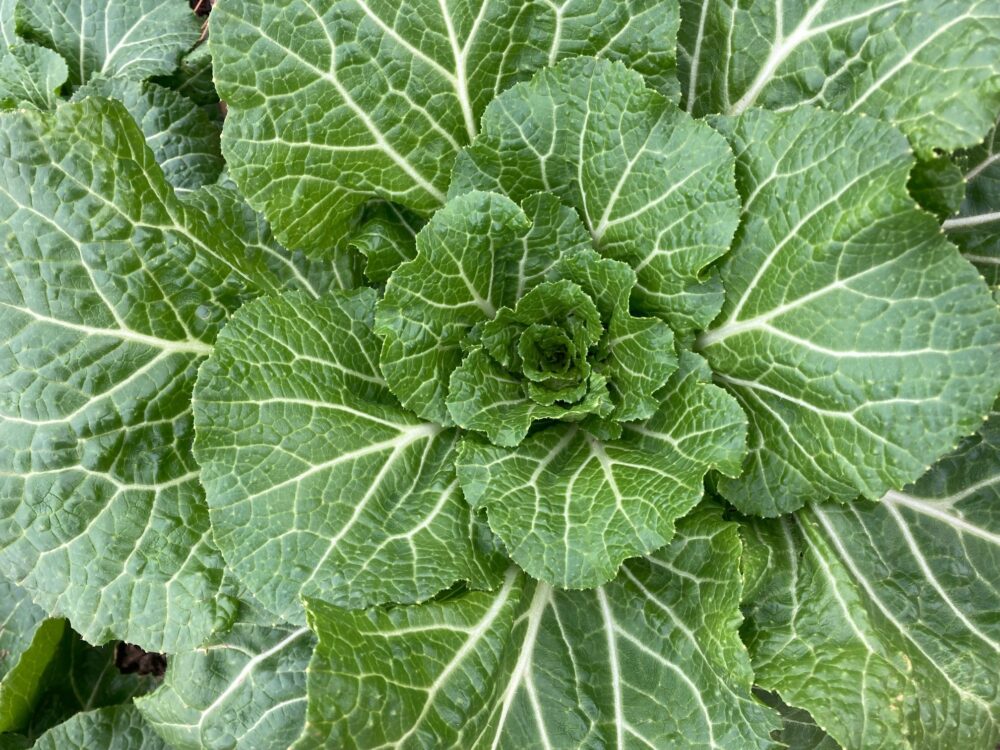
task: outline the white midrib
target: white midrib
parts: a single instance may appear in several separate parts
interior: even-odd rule
[[[909,0],[891,0],[883,4],[848,17],[843,18],[815,27],[811,25],[827,5],[827,0],[821,0],[812,6],[789,36],[777,39],[768,57],[744,95],[726,112],[730,115],[738,115],[753,105],[763,90],[772,79],[780,66],[799,46],[813,37],[873,15],[889,8],[902,4]],[[781,13],[781,6],[778,2],[776,12]]]
[[[624,729],[625,721],[622,700],[622,684],[617,647],[617,627],[603,587],[598,587],[595,592],[599,603],[605,630],[608,653],[609,671],[611,678],[616,735],[616,747],[620,750],[624,749]]]
[[[432,709],[436,695],[447,683],[451,675],[465,662],[488,632],[507,604],[518,575],[517,569],[512,567],[507,571],[504,583],[496,598],[484,615],[468,633],[468,636],[445,667],[427,689],[427,696],[420,714],[413,721],[409,730],[395,741],[382,747],[401,748],[412,735],[420,729],[423,721]],[[432,625],[428,630],[434,630]]]
[[[972,227],[990,223],[1000,221],[1000,211],[981,214],[954,218],[943,221],[942,227],[945,231]]]
[[[468,137],[470,141],[476,137],[477,130],[468,89],[468,83],[466,73],[466,57],[465,50],[459,43],[456,31],[445,0],[437,0],[453,54],[456,70],[453,83],[456,94],[463,116]]]
[[[889,505],[900,506],[934,519],[947,525],[961,534],[974,536],[1000,548],[1000,535],[969,522],[956,513],[948,511],[954,503],[980,489],[1000,483],[1000,477],[994,477],[989,480],[977,484],[950,498],[939,500],[925,500],[894,491],[889,491],[881,501]]]
[[[522,682],[530,673],[532,659],[543,614],[551,600],[552,590],[547,583],[538,581],[532,600],[526,613],[527,623],[519,657],[503,694],[500,713],[497,722],[495,735],[490,750],[497,750],[503,735],[503,730],[518,690]],[[540,736],[547,739],[542,715],[536,715],[536,722],[539,728]]]

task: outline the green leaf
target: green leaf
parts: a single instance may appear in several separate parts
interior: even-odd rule
[[[307,256],[301,251],[290,251],[278,243],[265,219],[248,205],[226,179],[222,179],[219,185],[210,185],[184,195],[184,200],[233,233],[244,250],[245,257],[267,269],[284,289],[300,289],[317,298],[328,291],[336,289],[353,289],[363,284],[363,259],[352,249],[343,245],[330,247],[323,252]]]
[[[456,433],[419,419],[400,407],[386,386],[377,368],[378,341],[372,330],[376,293],[366,289],[332,294],[315,301],[300,293],[264,298],[243,307],[224,329],[209,360],[202,366],[195,392],[196,455],[202,467],[201,479],[207,491],[214,536],[234,573],[263,605],[290,623],[304,623],[299,596],[314,596],[349,607],[424,600],[460,579],[487,587],[496,581],[496,563],[486,534],[463,501],[453,467]]]
[[[0,185],[0,221],[4,251],[0,257],[0,462],[0,564],[49,614],[66,616],[86,639],[97,644],[118,638],[157,652],[195,646],[231,615],[222,586],[222,560],[212,540],[197,467],[190,450],[193,433],[190,398],[199,359],[205,357],[226,316],[247,298],[280,287],[263,266],[244,256],[240,240],[223,225],[176,198],[132,118],[119,102],[92,99],[60,106],[53,115],[24,111],[0,114],[0,151],[4,154]]]
[[[964,173],[964,178],[967,184],[965,199],[960,208],[959,215],[943,223],[949,239],[960,247],[965,258],[975,264],[993,290],[994,296],[1000,299],[1000,197],[1000,131],[995,127],[981,145],[955,156],[956,161]]]
[[[36,623],[18,639],[22,648],[7,657],[3,661],[10,661],[12,656],[16,658],[0,677],[0,733],[20,731],[26,727],[36,703],[44,692],[43,676],[56,654],[67,622],[62,619],[46,619]],[[16,618],[12,625],[24,617],[24,609],[16,606],[8,615]],[[10,639],[0,631],[0,636],[5,642]],[[30,643],[26,643],[26,636],[30,637]]]
[[[374,201],[365,208],[362,224],[350,237],[350,246],[366,257],[365,274],[369,281],[376,284],[383,284],[401,263],[411,260],[416,254],[416,236],[424,222],[415,214],[392,203],[384,201]]]
[[[507,372],[492,358],[480,348],[471,351],[460,366],[452,373],[448,405],[451,414],[457,423],[465,429],[481,431],[497,446],[513,447],[521,443],[534,421],[545,419],[557,419],[567,422],[577,422],[593,414],[607,417],[613,409],[605,377],[593,373],[582,385],[583,395],[577,403],[566,405],[555,403],[546,405],[530,398],[522,379]]]
[[[580,285],[598,305],[606,333],[600,344],[599,369],[609,380],[616,409],[611,416],[615,420],[628,421],[646,419],[655,412],[659,402],[655,394],[677,368],[678,361],[674,349],[672,330],[658,319],[635,317],[630,314],[630,296],[636,282],[635,272],[625,263],[602,258],[591,249],[560,258],[555,274]]]
[[[724,140],[705,123],[692,120],[664,96],[646,87],[641,76],[619,64],[585,58],[568,60],[501,94],[485,109],[480,136],[458,157],[450,195],[460,195],[471,189],[495,190],[519,202],[537,192],[550,192],[579,211],[600,254],[628,263],[638,273],[638,284],[632,296],[633,306],[643,313],[663,317],[678,331],[700,330],[715,317],[722,303],[721,284],[705,269],[727,251],[738,221],[738,197],[733,184],[733,157]]]
[[[523,209],[504,197],[491,193],[471,192],[451,200],[417,235],[417,257],[399,266],[390,277],[376,315],[376,333],[384,339],[379,363],[387,383],[404,406],[439,425],[453,424],[445,402],[451,373],[463,360],[463,346],[475,328],[491,320],[503,306],[511,307],[527,292],[541,282],[561,253],[569,253],[588,247],[588,236],[574,213],[550,195],[539,195],[525,201]]]
[[[221,0],[213,9],[210,40],[219,92],[229,106],[223,146],[234,177],[251,204],[270,218],[282,243],[307,250],[323,247],[329,237],[339,237],[356,208],[374,195],[423,213],[435,210],[444,203],[452,164],[458,151],[476,135],[480,116],[494,95],[540,68],[570,55],[598,54],[631,64],[676,99],[677,87],[674,75],[675,43],[679,14],[676,2],[661,0],[573,0],[556,4],[547,0],[402,0],[350,0],[318,6],[306,0]]]
[[[755,694],[766,705],[776,709],[781,714],[782,726],[781,730],[772,735],[790,750],[841,750],[840,746],[816,724],[809,713],[804,710],[786,705],[777,694],[755,689]]]
[[[554,425],[534,432],[514,449],[502,448],[470,435],[462,441],[456,469],[467,500],[476,510],[486,508],[489,525],[507,546],[510,556],[530,575],[566,589],[593,587],[614,578],[623,560],[659,549],[673,537],[675,521],[689,512],[703,497],[703,477],[712,467],[731,475],[737,473],[746,448],[746,419],[735,400],[721,389],[706,382],[710,374],[699,356],[685,353],[681,367],[664,388],[658,410],[647,422],[625,424],[622,439],[603,443],[575,425]]]
[[[146,720],[175,750],[287,750],[303,730],[305,712],[306,669],[316,641],[309,629],[289,626],[262,612],[259,607],[242,604],[232,629],[214,636],[202,649],[171,655],[164,685],[155,693],[140,699],[135,703]]]
[[[222,112],[219,106],[219,97],[214,85],[211,53],[206,43],[201,43],[182,57],[176,70],[169,75],[155,78],[155,82],[172,89],[214,114],[216,119],[221,119]]]
[[[996,614],[1000,605],[1000,415],[996,412],[981,431],[904,492],[890,492],[880,503],[816,506],[780,520],[754,522],[749,542],[766,546],[772,560],[767,579],[748,603],[747,638],[759,685],[778,691],[787,703],[806,709],[844,747],[994,748],[1000,739],[1000,698],[994,688],[1000,629]]]
[[[93,750],[97,748],[104,750],[169,750],[169,748],[144,720],[134,706],[126,704],[78,714],[42,735],[33,746],[33,750]]]
[[[721,269],[727,300],[721,316],[698,341],[716,376],[740,400],[751,419],[750,452],[741,478],[719,481],[720,492],[745,513],[775,515],[830,497],[849,502],[860,494],[873,499],[918,477],[928,465],[976,427],[999,387],[990,366],[1000,355],[1000,315],[977,271],[945,240],[934,217],[917,209],[905,186],[914,159],[902,135],[878,120],[802,108],[785,114],[754,110],[739,117],[716,120],[737,153],[737,181],[744,198],[744,218],[733,249]]]
[[[25,591],[0,576],[0,681],[4,678],[17,663],[22,653],[29,648],[35,632],[47,616],[43,610],[35,605]]]
[[[141,81],[153,76],[169,74],[174,70],[182,54],[196,43],[200,32],[198,22],[185,0],[34,0],[17,4],[17,27],[21,34],[59,53],[68,64],[70,85],[79,86],[98,74]]]
[[[114,644],[97,647],[89,645],[75,632],[67,627],[43,678],[42,691],[30,718],[30,722],[25,731],[34,738],[78,713],[129,702],[155,688],[159,683],[159,678],[151,675],[123,674],[116,665],[116,648]]]
[[[74,92],[73,101],[79,101],[89,96],[96,96],[120,101],[139,125],[166,179],[178,193],[185,193],[214,182],[218,179],[224,166],[220,150],[220,132],[216,123],[209,119],[207,114],[190,100],[171,90],[153,83],[144,83],[128,79],[96,77]]]
[[[962,171],[950,157],[942,155],[938,155],[928,159],[918,159],[910,174],[908,184],[909,192],[921,207],[933,213],[942,220],[952,216],[958,212],[965,196],[965,180]]]
[[[56,53],[38,45],[18,42],[0,52],[0,99],[8,98],[21,105],[28,105],[43,109],[53,109],[59,101],[59,91],[68,78],[68,71],[65,61]]]
[[[648,559],[629,562],[615,582],[588,592],[561,592],[510,571],[503,587],[493,593],[471,592],[443,603],[350,613],[319,602],[309,602],[310,622],[320,641],[309,670],[307,728],[296,749],[397,747],[478,748],[595,748],[600,747],[771,748],[768,732],[777,725],[774,715],[750,697],[751,671],[736,629],[740,623],[738,561],[741,546],[733,525],[723,522],[717,510],[702,510],[683,522],[675,544]]]
[[[737,0],[681,0],[682,22],[679,37],[679,69],[687,110],[697,116],[709,113],[740,114],[755,105],[771,109],[784,109],[803,102],[841,111],[871,115],[901,127],[920,154],[928,157],[936,147],[948,151],[975,144],[989,128],[1000,105],[1000,32],[997,27],[1000,4],[997,0],[880,0],[876,2],[795,0],[752,2]]]

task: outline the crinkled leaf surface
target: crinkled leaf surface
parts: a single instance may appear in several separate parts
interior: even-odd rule
[[[172,73],[182,54],[194,45],[199,35],[199,23],[185,0],[33,0],[17,3],[16,15],[19,32],[59,53],[65,60],[69,69],[69,83],[75,86],[85,83],[95,74],[139,80]]]
[[[937,155],[928,159],[918,159],[911,171],[907,186],[911,195],[921,207],[935,214],[938,218],[943,220],[957,214],[964,199],[966,184],[962,170],[956,165],[953,159],[946,155]]]
[[[568,60],[501,94],[485,109],[481,133],[457,160],[450,194],[459,195],[472,188],[502,192],[518,202],[535,192],[550,192],[578,210],[591,234],[596,250],[635,267],[639,283],[632,296],[633,304],[641,313],[662,316],[678,331],[700,330],[714,318],[723,302],[719,280],[704,269],[727,251],[738,221],[739,201],[733,182],[733,157],[724,140],[705,123],[693,120],[662,95],[646,87],[642,77],[619,63],[584,58]]]
[[[190,398],[198,361],[207,355],[224,317],[247,297],[279,287],[264,267],[246,256],[236,235],[175,197],[134,122],[120,103],[91,99],[61,106],[53,116],[25,111],[0,114],[0,216],[4,227],[0,271],[0,468],[0,564],[47,612],[65,615],[88,641],[100,643],[116,637],[161,652],[197,645],[228,614],[228,599],[220,595],[222,560],[211,539],[198,470],[190,451],[193,434]]]
[[[363,259],[351,247],[333,245],[322,252],[314,253],[308,256],[301,251],[290,251],[277,242],[267,221],[247,204],[224,175],[218,185],[209,185],[184,195],[184,200],[233,233],[243,249],[244,257],[266,268],[278,281],[282,289],[300,289],[315,298],[332,289],[352,289],[364,284]]]
[[[590,241],[578,217],[551,195],[538,195],[525,200],[523,209],[502,195],[473,191],[452,200],[418,233],[416,258],[397,267],[387,283],[385,295],[378,305],[375,330],[383,339],[379,363],[389,387],[403,405],[439,425],[453,424],[445,402],[451,375],[464,358],[464,347],[475,329],[493,319],[501,307],[513,307],[519,298],[541,282],[559,256],[587,248]]]
[[[465,437],[459,450],[458,475],[467,500],[474,508],[486,510],[490,526],[504,542],[511,557],[531,575],[561,587],[582,588],[596,586],[614,578],[623,560],[659,549],[672,538],[675,520],[689,512],[703,497],[703,477],[711,467],[735,475],[745,454],[746,418],[734,399],[720,388],[706,381],[710,376],[701,357],[685,353],[681,367],[663,390],[658,411],[646,422],[625,424],[621,439],[603,442],[575,425],[558,424],[538,430],[513,449],[496,446],[474,436]]]
[[[737,157],[737,179],[744,201],[743,223],[721,271],[727,300],[719,319],[698,341],[718,379],[738,397],[751,419],[750,451],[741,478],[719,481],[721,494],[747,513],[774,515],[829,497],[849,501],[861,494],[873,499],[916,478],[963,435],[972,432],[993,401],[999,384],[990,366],[1000,357],[1000,315],[977,271],[945,240],[933,216],[917,210],[905,187],[913,159],[903,136],[878,120],[805,108],[778,114],[757,110],[715,122],[730,140]]]
[[[958,216],[950,219],[944,223],[948,238],[960,247],[964,256],[978,267],[997,296],[1000,285],[1000,132],[995,128],[980,145],[958,155],[956,160],[962,169],[967,184],[965,198]]]
[[[879,504],[818,505],[781,520],[754,522],[749,542],[766,546],[770,559],[767,578],[748,603],[748,641],[759,685],[778,691],[787,703],[807,709],[843,747],[994,748],[1000,739],[1000,703],[995,680],[1000,638],[996,613],[1000,607],[1000,414],[995,413],[981,431],[904,492],[890,492]]]
[[[415,213],[389,202],[377,200],[366,206],[361,224],[350,236],[350,246],[366,257],[365,275],[372,284],[384,284],[393,271],[402,263],[412,259],[416,254],[416,236],[424,223]]]
[[[19,42],[0,51],[0,99],[8,99],[22,106],[27,105],[42,109],[54,108],[59,99],[59,90],[67,80],[68,72],[66,64],[59,54],[35,44]]]
[[[122,78],[98,78],[93,79],[74,93],[74,100],[97,96],[120,101],[139,125],[167,180],[177,192],[184,193],[214,182],[218,179],[224,167],[220,150],[220,133],[218,125],[209,118],[205,111],[177,92],[158,85]]]
[[[210,508],[214,535],[232,570],[264,606],[292,623],[304,623],[299,596],[314,596],[348,607],[424,600],[462,578],[487,587],[497,578],[490,540],[463,500],[453,466],[458,433],[421,420],[398,405],[377,368],[379,342],[373,331],[375,291],[337,292],[314,301],[299,293],[264,298],[241,308],[220,336],[214,353],[201,370],[195,392],[196,451]]]
[[[309,670],[307,728],[296,748],[482,748],[765,748],[774,747],[768,732],[777,726],[774,715],[750,697],[751,669],[736,630],[739,624],[739,540],[733,525],[723,522],[717,510],[700,510],[681,522],[673,544],[647,559],[628,562],[615,582],[586,592],[557,591],[511,570],[503,586],[494,592],[470,592],[446,602],[364,612],[346,612],[319,602],[310,602],[310,622],[320,638]]]
[[[165,681],[158,691],[137,701],[137,706],[144,717],[172,748],[179,750],[287,750],[302,731],[305,714],[306,669],[316,640],[307,627],[297,628],[278,621],[258,606],[242,603],[231,630],[215,636],[201,648],[171,656]]]
[[[93,750],[97,748],[104,750],[169,750],[169,748],[144,719],[133,705],[125,704],[77,714],[65,722],[44,733],[32,747],[36,750]]]
[[[355,208],[373,195],[428,213],[443,204],[455,155],[477,133],[480,115],[496,93],[544,66],[569,55],[601,55],[633,64],[676,99],[675,44],[679,13],[676,3],[662,0],[430,0],[352,0],[327,4],[301,0],[221,0],[213,9],[211,38],[217,85],[229,108],[223,144],[234,177],[249,201],[272,221],[279,238],[289,246],[310,250],[339,235]]]
[[[1000,1],[990,0],[681,0],[682,23],[679,35],[679,68],[687,109],[695,115],[711,113],[738,114],[755,105],[771,109],[789,108],[802,102],[847,112],[868,114],[900,126],[918,151],[929,156],[933,149],[951,150],[975,144],[988,130],[1000,104]]]

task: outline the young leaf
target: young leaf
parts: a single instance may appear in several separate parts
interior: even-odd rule
[[[359,0],[322,4],[302,0],[280,3],[263,0],[220,0],[213,9],[210,40],[219,92],[229,106],[223,145],[235,179],[253,206],[265,213],[285,245],[312,250],[339,236],[356,208],[374,195],[426,213],[443,205],[454,156],[477,134],[480,115],[495,94],[544,66],[571,55],[598,54],[632,64],[676,97],[677,90],[673,75],[678,9],[676,3],[663,0],[452,0],[448,2],[428,0]]]
[[[869,114],[901,127],[920,154],[928,157],[936,147],[947,151],[975,144],[986,131],[1000,106],[1000,32],[995,21],[1000,13],[998,0],[882,0],[858,3],[841,0],[681,0],[682,24],[679,36],[680,75],[687,109],[695,115],[718,113],[737,115],[754,106],[785,110],[804,102],[846,112]]]
[[[995,747],[1000,738],[1000,699],[994,689],[997,659],[1000,652],[1000,627],[995,616],[1000,604],[1000,415],[996,412],[985,426],[908,490],[890,493],[877,505],[817,506],[781,520],[753,522],[749,543],[767,546],[772,561],[766,579],[749,602],[747,637],[759,685],[779,692],[787,703],[807,709],[843,747],[909,746],[922,748]]]
[[[477,510],[485,507],[490,526],[504,542],[512,559],[533,576],[563,588],[593,588],[614,578],[623,560],[654,551],[672,539],[675,520],[689,512],[704,496],[703,477],[713,467],[731,475],[737,473],[746,449],[746,418],[733,398],[706,380],[710,375],[701,357],[685,352],[680,368],[661,392],[659,410],[644,423],[625,423],[621,439],[602,442],[575,425],[559,424],[537,430],[514,449],[499,447],[471,435],[463,440],[458,455],[458,476],[468,502]]]
[[[702,510],[681,522],[675,543],[652,557],[627,563],[616,581],[589,592],[562,592],[528,580],[512,568],[498,592],[470,592],[445,602],[364,612],[346,612],[317,601],[309,602],[310,622],[320,639],[309,670],[307,726],[295,750],[322,748],[423,747],[485,748],[610,747],[772,748],[768,732],[778,726],[774,715],[750,697],[751,671],[736,629],[740,621],[738,560],[741,546],[733,525],[722,521],[718,510]]]
[[[698,341],[718,380],[736,395],[751,418],[750,452],[740,479],[719,481],[721,494],[746,513],[776,515],[828,497],[848,501],[860,494],[873,499],[918,477],[930,463],[975,428],[995,397],[998,384],[989,364],[1000,356],[1000,315],[978,273],[943,237],[935,218],[917,209],[905,187],[913,159],[903,136],[878,120],[802,108],[784,114],[754,110],[736,118],[718,118],[715,123],[729,138],[737,157],[737,179],[744,201],[743,223],[721,271],[727,301],[718,320]]]
[[[420,419],[398,405],[377,369],[378,341],[372,330],[376,295],[372,289],[334,293],[315,301],[299,293],[263,298],[242,308],[220,335],[214,353],[202,367],[195,392],[196,455],[201,466],[215,538],[236,576],[264,606],[291,623],[304,623],[299,596],[318,596],[337,604],[356,607],[391,601],[421,601],[461,579],[490,588],[498,574],[484,531],[463,500],[453,466],[457,433]]]
[[[143,83],[129,79],[96,77],[74,93],[73,100],[78,101],[90,96],[94,96],[117,100],[123,104],[141,129],[166,179],[178,193],[185,193],[214,182],[218,179],[224,166],[220,149],[220,133],[218,125],[209,118],[205,111],[178,93],[153,83]]]
[[[169,74],[175,69],[181,55],[195,44],[199,35],[199,23],[184,0],[33,0],[17,3],[17,23],[19,32],[59,53],[68,64],[70,85],[79,86],[98,74],[141,81],[153,76]]]
[[[198,361],[206,355],[227,314],[248,297],[280,287],[263,266],[246,257],[238,239],[221,224],[176,198],[132,119],[120,103],[91,98],[62,106],[52,115],[23,111],[0,114],[0,137],[6,165],[0,177],[0,206],[5,250],[0,259],[0,413],[4,442],[0,450],[0,564],[49,613],[66,615],[86,639],[99,644],[115,637],[160,652],[195,646],[230,614],[222,591],[222,560],[211,539],[198,470],[189,449],[193,435],[190,398]]]
[[[395,269],[387,284],[385,295],[378,305],[376,331],[383,339],[379,364],[389,387],[404,406],[439,425],[453,424],[446,403],[450,376],[463,360],[463,346],[474,334],[474,330],[493,319],[501,308],[510,306],[542,281],[560,255],[588,248],[588,236],[574,213],[549,194],[534,196],[521,207],[500,195],[472,191],[449,202],[417,236],[417,257]]]
[[[471,189],[494,190],[518,202],[535,193],[550,192],[580,213],[600,254],[629,263],[639,276],[632,303],[641,313],[663,317],[677,332],[699,330],[714,318],[722,304],[721,284],[705,268],[727,251],[738,221],[738,198],[733,182],[733,157],[724,140],[705,123],[693,120],[662,95],[647,88],[641,76],[619,64],[587,58],[570,59],[499,95],[487,108],[482,121],[483,131],[457,160],[450,195],[461,195]]]
[[[140,713],[175,750],[286,750],[302,732],[305,714],[306,669],[316,641],[309,629],[289,626],[268,615],[259,607],[242,602],[231,630],[216,635],[201,648],[171,656],[165,681],[158,691],[135,701]]]

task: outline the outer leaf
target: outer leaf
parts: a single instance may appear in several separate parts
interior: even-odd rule
[[[457,464],[459,479],[469,503],[478,510],[485,507],[491,528],[504,541],[512,558],[532,576],[567,589],[593,587],[614,578],[623,560],[659,549],[673,537],[675,520],[689,512],[703,498],[703,477],[711,467],[735,475],[745,452],[746,419],[736,402],[721,389],[704,381],[710,376],[698,355],[684,354],[681,367],[665,387],[658,411],[644,423],[626,424],[622,439],[603,443],[574,425],[556,425],[537,431],[514,449],[500,448],[470,435],[462,443]]]
[[[16,664],[21,655],[30,645],[35,632],[46,617],[45,612],[34,604],[26,592],[5,579],[0,577],[0,680],[2,680]]]
[[[134,706],[126,704],[78,714],[67,721],[43,734],[33,746],[34,750],[93,750],[97,748],[104,750],[170,750],[144,720]]]
[[[38,41],[61,55],[68,63],[70,84],[75,86],[83,84],[96,74],[140,80],[172,73],[182,53],[194,45],[199,35],[199,23],[184,0],[33,0],[17,4],[18,30],[28,38]]]
[[[1000,133],[995,127],[981,145],[959,155],[957,160],[962,168],[967,182],[966,196],[958,216],[943,223],[948,237],[960,247],[965,257],[977,266],[993,290],[995,296],[1000,296]]]
[[[0,256],[0,458],[0,565],[49,613],[66,615],[88,641],[100,643],[116,637],[161,652],[197,645],[229,614],[227,598],[220,595],[222,561],[212,542],[198,473],[190,448],[192,437],[190,398],[198,360],[207,355],[225,316],[248,296],[279,286],[265,270],[244,255],[239,240],[223,226],[176,199],[132,119],[120,103],[91,99],[61,106],[53,116],[23,111],[0,115],[0,217],[5,251]]]
[[[89,96],[120,100],[139,125],[167,180],[178,192],[187,192],[217,181],[224,167],[219,142],[220,133],[217,124],[210,119],[204,110],[176,92],[158,85],[120,78],[108,79],[98,77],[76,91],[73,98],[78,101]]]
[[[310,621],[320,638],[310,669],[307,731],[295,749],[323,748],[513,748],[773,748],[767,733],[777,724],[769,712],[750,698],[750,668],[736,631],[740,619],[737,565],[740,546],[735,530],[712,509],[685,519],[674,544],[649,559],[630,562],[615,582],[590,592],[559,592],[511,572],[498,593],[471,592],[448,602],[351,614],[318,602],[310,602]]]
[[[42,109],[54,108],[59,99],[59,90],[66,81],[68,74],[66,63],[58,54],[38,45],[18,42],[0,52],[0,99],[8,98],[19,104],[32,106]]]
[[[243,603],[232,629],[215,637],[201,649],[171,656],[165,682],[159,691],[136,702],[144,717],[172,748],[184,750],[286,750],[302,732],[305,714],[306,668],[316,640],[307,628],[293,628],[264,613],[258,608]]]
[[[983,428],[905,492],[890,492],[879,505],[821,506],[782,521],[755,523],[756,543],[765,545],[771,556],[769,579],[750,601],[748,639],[760,685],[779,691],[786,702],[807,709],[845,747],[993,748],[1000,739],[1000,697],[995,689],[997,655],[1000,650],[1000,511],[1000,412],[995,411]]]
[[[943,237],[933,217],[917,210],[905,187],[913,159],[904,139],[888,125],[866,118],[802,109],[788,113],[749,112],[739,118],[717,120],[737,152],[737,179],[744,198],[744,220],[731,254],[721,269],[728,299],[719,320],[698,340],[716,375],[739,399],[753,421],[749,453],[741,479],[720,481],[719,490],[744,512],[773,516],[828,497],[849,501],[861,494],[873,499],[916,478],[962,435],[971,432],[992,402],[999,384],[989,367],[1000,355],[1000,316],[976,270]]]
[[[457,197],[435,215],[417,237],[417,257],[395,269],[378,306],[375,331],[384,339],[379,363],[390,388],[403,405],[438,425],[453,424],[445,403],[451,372],[461,363],[464,347],[475,327],[492,320],[502,306],[511,307],[528,291],[541,282],[561,253],[570,253],[588,247],[588,237],[577,216],[550,195],[533,196],[522,208],[498,194],[473,192]]]
[[[267,221],[246,203],[228,180],[224,176],[219,185],[209,185],[183,196],[187,203],[197,207],[207,216],[233,233],[245,249],[245,256],[265,267],[280,283],[283,289],[301,289],[316,298],[332,289],[353,289],[363,284],[363,260],[353,249],[342,246],[329,247],[324,253],[314,253],[310,258],[300,251],[289,251],[277,242]]]
[[[9,669],[5,669],[0,682],[0,733],[22,730],[27,724],[33,709],[42,692],[44,674],[55,656],[67,622],[61,619],[47,619],[40,622],[24,635],[30,634],[30,643],[20,649]],[[19,610],[15,609],[10,614],[16,617]],[[3,660],[10,660],[10,655]],[[24,644],[23,636],[20,640]]]
[[[475,136],[481,114],[495,94],[542,67],[569,55],[598,54],[630,63],[675,95],[673,76],[678,8],[666,0],[402,0],[351,0],[320,5],[309,0],[223,0],[214,7],[210,40],[220,94],[230,107],[223,141],[227,160],[244,195],[271,220],[285,245],[311,250],[340,235],[353,211],[372,195],[427,213],[443,204],[452,164],[459,149]],[[336,138],[316,137],[320,133],[336,134]]]
[[[717,278],[704,279],[706,267],[727,251],[738,221],[738,197],[733,185],[733,158],[723,139],[706,124],[692,120],[665,97],[645,87],[642,77],[619,64],[585,58],[568,60],[501,94],[489,105],[483,117],[483,132],[458,159],[450,194],[458,196],[473,188],[501,192],[519,202],[535,192],[551,192],[579,211],[600,253],[630,264],[639,276],[632,304],[644,313],[662,316],[678,331],[699,330],[714,318],[722,303],[722,290]]]
[[[682,0],[682,25],[680,33],[680,74],[688,110],[696,115],[716,112],[736,115],[755,105],[777,110],[807,102],[850,113],[865,113],[900,126],[918,151],[928,157],[935,148],[950,150],[975,144],[987,130],[1000,105],[1000,2],[996,0],[754,0]]]
[[[196,450],[212,516],[213,533],[232,570],[265,607],[294,624],[305,621],[298,596],[319,596],[338,605],[356,607],[389,601],[406,602],[424,600],[461,578],[488,587],[497,579],[482,530],[463,501],[453,467],[456,432],[419,420],[396,403],[377,370],[378,341],[372,330],[376,293],[366,289],[311,300],[301,293],[265,298],[241,308],[220,336],[215,352],[202,368],[195,393]]]

